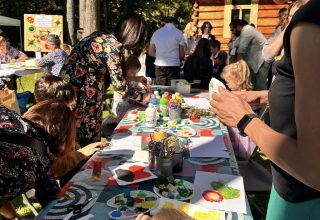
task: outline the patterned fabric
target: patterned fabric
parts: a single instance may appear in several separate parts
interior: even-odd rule
[[[58,76],[59,76],[60,71],[64,63],[64,62],[68,56],[66,52],[64,50],[60,49],[59,49],[48,53],[47,55],[40,59],[37,59],[38,64],[42,67],[47,67],[47,71],[53,75]]]
[[[70,82],[74,87],[77,94],[77,101],[75,109],[75,114],[77,121],[77,141],[82,146],[96,141],[100,141],[100,136],[102,117],[102,100],[105,89],[105,82],[108,78],[107,72],[109,72],[114,89],[118,93],[126,97],[134,97],[135,95],[128,87],[123,75],[123,70],[122,72],[124,48],[122,44],[118,42],[116,38],[112,35],[107,35],[100,32],[95,32],[81,40],[72,51],[65,63],[60,73],[65,76],[66,81]]]
[[[10,62],[11,59],[16,59],[14,58],[19,57],[24,54],[24,53],[20,51],[13,47],[10,46],[7,48],[7,52],[5,56],[1,58],[3,59],[0,61],[6,63]]]
[[[44,156],[29,147],[2,141],[0,137],[0,204],[5,201],[10,200],[21,194],[26,192],[32,188],[36,188],[36,196],[43,201],[43,199],[48,200],[58,193],[60,189],[53,175],[50,174],[49,169],[54,157],[47,149],[47,155]],[[49,145],[45,138],[45,134],[36,127],[20,117],[17,113],[8,109],[3,106],[0,106],[0,132],[27,134],[40,141],[49,149]]]

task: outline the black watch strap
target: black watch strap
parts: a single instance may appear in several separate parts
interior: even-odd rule
[[[239,131],[240,135],[245,136],[243,137],[247,136],[244,131],[246,127],[251,121],[252,119],[257,118],[259,117],[255,114],[246,114],[246,116],[245,114],[237,124],[237,127]]]

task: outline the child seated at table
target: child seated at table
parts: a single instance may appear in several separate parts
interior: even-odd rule
[[[241,91],[252,90],[253,86],[250,80],[250,70],[247,64],[244,60],[240,60],[232,64],[226,66],[222,72],[221,76],[226,82],[230,90],[235,91]],[[228,129],[233,148],[236,156],[246,159],[248,159],[252,153],[256,146],[248,137],[244,137],[239,134],[239,129],[235,128],[228,127]]]
[[[37,80],[35,84],[35,88],[34,92],[35,98],[36,103],[48,100],[57,100],[65,103],[71,110],[76,102],[76,95],[72,85],[66,82],[60,77],[52,75],[45,75]],[[101,142],[97,142],[88,145],[80,149],[80,146],[76,143],[64,156],[60,157],[55,157],[55,159],[51,169],[55,176],[58,178],[64,177],[67,173],[78,167],[78,165],[85,161],[96,151],[98,146],[105,144]]]
[[[126,58],[125,63],[125,68],[126,70],[124,75],[130,91],[131,91],[131,93],[135,94],[136,98],[135,100],[129,100],[125,98],[120,94],[115,92],[114,94],[113,101],[112,112],[114,116],[115,116],[121,120],[121,119],[124,115],[132,106],[130,101],[135,101],[147,103],[149,101],[151,93],[147,93],[145,89],[143,84],[136,81],[135,78],[137,77],[137,73],[139,72],[141,68],[141,64],[138,58],[139,57],[133,56],[135,55],[131,55]],[[143,96],[143,92],[146,94],[144,99]]]

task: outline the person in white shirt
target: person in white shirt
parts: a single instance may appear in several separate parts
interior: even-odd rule
[[[155,66],[156,84],[161,85],[169,85],[171,80],[180,78],[180,63],[184,56],[184,47],[185,43],[183,33],[175,27],[179,24],[177,18],[170,18],[168,23],[164,24],[166,25],[155,32],[151,38],[150,45],[148,51],[148,55],[155,57]]]

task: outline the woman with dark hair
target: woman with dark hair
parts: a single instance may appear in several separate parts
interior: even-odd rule
[[[210,22],[206,21],[202,24],[201,28],[202,34],[201,38],[205,38],[209,40],[210,41],[216,40],[215,39],[215,35],[212,35],[211,33],[211,29],[212,31],[213,27]]]
[[[18,217],[11,203],[11,200],[33,188],[36,188],[36,196],[43,205],[50,201],[60,190],[55,178],[52,172],[51,167],[55,157],[59,157],[65,155],[75,143],[76,132],[74,115],[68,106],[61,102],[52,100],[41,102],[31,107],[22,117],[15,112],[0,105],[0,196],[0,214],[7,219],[12,219]]]
[[[141,17],[135,14],[128,14],[121,19],[116,26],[114,35],[100,32],[95,32],[86,37],[79,42],[72,51],[61,71],[61,74],[64,75],[66,80],[74,86],[77,96],[77,102],[74,110],[77,121],[77,141],[81,147],[93,142],[100,141],[102,115],[103,95],[110,78],[115,91],[125,97],[135,98],[136,94],[133,90],[129,89],[128,85],[124,77],[124,54],[137,53],[143,49],[146,33],[144,22]],[[141,77],[135,77],[134,81],[141,82],[147,84],[147,78]]]
[[[213,64],[211,58],[211,52],[210,43],[208,39],[202,38],[199,41],[193,54],[188,57],[184,65],[184,77],[187,81],[191,83],[195,80],[201,80],[201,84],[194,84],[195,89],[196,88],[207,89],[209,88],[209,83],[211,79],[213,76]]]

